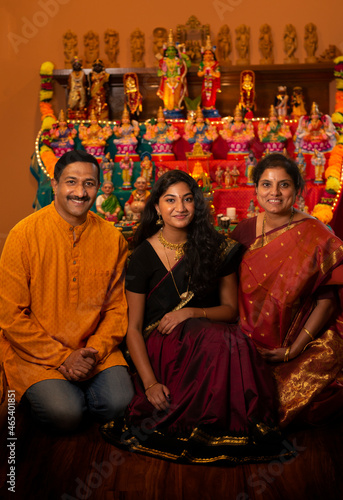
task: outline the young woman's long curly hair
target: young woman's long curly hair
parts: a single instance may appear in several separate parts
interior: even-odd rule
[[[193,195],[195,210],[194,217],[188,227],[187,240],[184,249],[184,256],[187,274],[190,278],[190,289],[200,296],[204,294],[215,281],[220,262],[220,246],[226,238],[214,229],[212,217],[207,203],[200,188],[194,179],[185,172],[178,170],[172,170],[162,175],[152,188],[151,193],[146,203],[139,226],[134,237],[134,246],[136,247],[145,240],[153,235],[160,229],[156,223],[158,219],[158,215],[155,207],[158,203],[160,198],[168,189],[172,185],[182,182],[186,183],[189,187]]]

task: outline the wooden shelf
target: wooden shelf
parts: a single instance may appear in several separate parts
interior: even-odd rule
[[[253,66],[230,66],[222,68],[221,83],[221,91],[217,99],[217,108],[222,117],[232,114],[239,100],[239,84],[241,71],[247,69],[254,70],[256,77],[255,87],[256,93],[256,106],[255,117],[268,116],[270,105],[274,103],[274,98],[277,93],[279,85],[286,85],[290,96],[294,86],[302,86],[306,108],[309,113],[313,100],[317,103],[321,112],[329,114],[330,82],[334,80],[334,63],[329,63],[312,64]],[[139,79],[140,91],[143,97],[143,110],[140,116],[141,121],[157,116],[158,107],[162,105],[162,100],[156,94],[160,79],[157,75],[157,68],[109,68],[105,70],[110,74],[111,95],[110,99],[111,119],[120,119],[124,105],[123,74],[130,72],[136,72]],[[187,77],[189,97],[193,99],[201,93],[202,79],[197,76],[197,67],[192,67],[188,72]],[[57,70],[53,73],[55,81],[65,89],[66,96],[67,81],[71,70]],[[90,70],[86,69],[84,73],[88,74]]]

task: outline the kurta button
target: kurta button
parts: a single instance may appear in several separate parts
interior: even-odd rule
[[[76,280],[75,276],[73,279],[74,283]]]
[[[73,244],[73,247],[77,246],[76,245],[75,241]]]
[[[69,230],[72,231],[73,231],[73,227],[70,227]]]
[[[76,263],[75,259],[73,262],[74,266]]]

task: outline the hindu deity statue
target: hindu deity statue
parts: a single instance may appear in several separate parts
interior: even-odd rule
[[[109,73],[106,72],[102,59],[96,59],[93,63],[92,70],[89,75],[89,92],[88,115],[90,116],[93,110],[98,120],[107,120],[109,117],[109,109],[108,102],[110,89],[109,82]]]
[[[124,214],[124,212],[117,198],[113,193],[114,189],[114,186],[112,182],[107,180],[108,181],[104,181],[101,188],[103,193],[98,196],[96,200],[96,209],[99,216],[109,221],[113,222],[117,222],[121,220]]]
[[[72,67],[73,69],[68,78],[68,93],[69,91],[68,100],[68,118],[71,119],[81,120],[86,118],[87,92],[87,79],[85,74],[82,68],[82,60],[76,56],[72,62]]]
[[[297,36],[295,27],[291,24],[286,25],[283,38],[284,42],[284,51],[286,56],[283,63],[290,64],[295,64],[299,62],[299,58],[295,57],[295,53],[297,48]]]
[[[131,67],[136,68],[141,68],[146,66],[143,59],[145,52],[145,36],[143,32],[137,28],[136,30],[131,33],[130,38],[131,60]]]
[[[232,49],[232,43],[230,29],[227,24],[221,27],[218,34],[217,39],[218,53],[220,64],[223,66],[227,66],[233,64],[229,57]]]
[[[183,46],[174,44],[173,39],[173,33],[171,29],[170,31],[167,48],[164,51],[163,56],[159,61],[159,67],[157,75],[161,77],[160,84],[157,94],[163,101],[164,105],[164,112],[166,117],[173,118],[182,118],[182,114],[181,112],[183,99],[187,94],[187,83],[186,76],[188,69],[191,65],[191,62],[188,56],[181,50]]]
[[[111,128],[108,123],[103,127],[100,126],[96,117],[94,109],[91,114],[90,121],[90,126],[88,127],[82,122],[79,128],[79,137],[83,146],[84,146],[87,152],[93,155],[98,158],[103,158],[106,154],[104,152],[107,145],[107,140],[113,133]]]
[[[136,149],[138,141],[137,137],[140,131],[138,124],[135,120],[131,124],[129,112],[125,104],[123,112],[120,126],[115,126],[114,130],[114,134],[115,138],[113,141],[117,148],[117,155],[126,155],[126,153],[137,156]]]
[[[287,140],[291,138],[291,132],[288,125],[286,125],[284,121],[279,119],[278,114],[273,104],[270,108],[269,118],[266,122],[260,121],[258,128],[258,134],[259,138],[263,145],[265,152],[267,149],[270,153],[277,152],[282,152],[286,146]]]
[[[305,178],[306,174],[306,161],[303,153],[300,147],[297,151],[297,156],[295,160],[297,164],[303,178]]]
[[[305,59],[305,63],[317,63],[317,58],[315,55],[318,45],[318,39],[317,30],[316,26],[312,23],[308,23],[305,27],[304,46],[307,56]]]
[[[314,182],[318,184],[324,184],[323,177],[325,171],[326,159],[324,153],[321,152],[315,149],[314,150],[312,157],[311,162],[314,167],[315,171],[315,178]]]
[[[280,119],[284,119],[287,117],[288,113],[288,103],[289,97],[287,94],[287,87],[285,86],[279,86],[278,89],[278,93],[275,97],[274,101],[274,105]]]
[[[70,30],[68,30],[63,36],[64,57],[65,61],[64,59],[65,68],[72,68],[72,64],[73,60],[78,54],[78,39],[76,33],[75,33]]]
[[[166,158],[171,160],[174,159],[174,154],[172,149],[174,142],[180,138],[178,131],[175,127],[167,123],[164,116],[163,112],[162,107],[159,107],[157,118],[157,122],[154,124],[148,122],[146,126],[146,132],[143,137],[152,147],[152,153],[153,157],[161,157],[165,156]]]
[[[106,67],[111,68],[115,68],[119,67],[119,63],[117,62],[117,58],[119,50],[119,33],[112,29],[107,29],[104,34],[105,49],[105,53],[107,56]]]
[[[123,179],[122,189],[126,190],[131,189],[132,189],[131,182],[132,175],[134,164],[132,159],[129,155],[129,153],[126,153],[124,157],[120,160],[119,165],[122,171],[122,181]]]
[[[91,68],[95,60],[99,58],[99,35],[90,29],[84,36],[84,68]]]
[[[141,177],[145,179],[146,183],[146,187],[147,189],[151,189],[151,183],[153,172],[153,166],[150,153],[146,152],[142,154],[141,159],[142,160],[140,165],[141,169]]]
[[[238,65],[250,65],[250,28],[243,24],[236,28],[236,48],[238,56],[236,63]]]
[[[324,115],[320,113],[318,106],[314,101],[311,108],[310,117],[302,116],[299,121],[298,127],[295,134],[296,138],[295,143],[296,147],[302,149],[304,153],[313,153],[315,149],[320,152],[326,152],[332,150],[336,143],[336,131],[333,123],[329,115]]]
[[[293,91],[291,101],[292,110],[291,113],[291,118],[296,119],[300,119],[300,117],[306,115],[306,111],[304,103],[304,100],[302,88],[303,87],[297,86],[293,88]]]
[[[253,186],[254,182],[252,177],[252,173],[254,168],[257,164],[257,161],[253,152],[251,150],[248,155],[245,159],[246,170],[245,171],[245,176],[247,179],[247,183],[245,183],[249,186]]]
[[[74,149],[74,139],[77,134],[77,131],[72,124],[68,125],[65,119],[65,115],[63,110],[61,110],[59,116],[58,122],[54,124],[50,130],[50,137],[51,141],[50,145],[53,150],[56,157],[59,158],[65,153]]]
[[[262,57],[260,60],[260,64],[274,64],[273,47],[273,41],[270,24],[265,24],[261,26],[260,30],[259,43],[259,47]]]
[[[109,151],[104,157],[100,163],[99,166],[103,173],[103,177],[104,181],[111,181],[112,177],[112,173],[114,168],[114,164],[113,159],[112,161]]]
[[[208,120],[205,121],[201,108],[198,105],[195,122],[191,121],[191,123],[186,124],[184,129],[185,133],[182,137],[186,140],[191,144],[200,143],[204,151],[209,152],[211,147],[212,142],[217,139],[218,135],[217,131],[215,126],[211,124]]]
[[[215,107],[217,95],[220,91],[220,77],[221,73],[219,64],[216,59],[214,49],[211,45],[210,37],[208,34],[207,38],[206,45],[203,49],[203,54],[201,62],[198,69],[198,76],[203,78],[201,94],[201,105],[203,109],[204,116],[208,117],[219,116],[218,112]]]
[[[227,119],[223,120],[223,129],[219,131],[220,134],[227,143],[229,148],[228,153],[247,153],[249,150],[250,144],[254,137],[254,129],[251,120],[243,120],[243,112],[240,106],[238,104],[235,109],[234,116]]]

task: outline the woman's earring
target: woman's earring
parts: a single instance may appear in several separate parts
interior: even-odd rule
[[[160,213],[158,213],[158,218],[156,222],[156,225],[161,226],[163,226],[164,223],[162,217]]]

